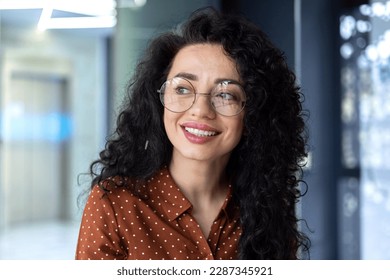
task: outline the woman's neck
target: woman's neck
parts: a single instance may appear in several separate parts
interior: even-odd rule
[[[219,198],[221,195],[226,194],[227,184],[225,170],[228,158],[216,161],[202,161],[187,159],[181,157],[174,154],[169,167],[170,172],[173,179],[184,194],[194,205],[201,201],[210,203],[214,200]]]
[[[193,160],[173,155],[169,168],[172,178],[192,205],[192,211],[191,213],[199,225],[205,237],[208,237],[212,224],[219,212],[226,198],[228,190],[228,184],[226,179],[225,168],[227,163],[228,157],[217,161],[203,161]]]

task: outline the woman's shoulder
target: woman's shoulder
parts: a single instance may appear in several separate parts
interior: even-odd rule
[[[120,193],[124,193],[128,195],[133,196],[136,188],[137,180],[132,179],[127,177],[117,176],[112,176],[114,177],[109,177],[102,180],[96,184],[92,188],[91,193],[100,196],[101,198],[106,196],[110,198],[110,197],[114,197],[119,195]]]
[[[141,189],[137,180],[117,176],[113,177],[107,178],[94,185],[91,190],[87,203],[91,206],[96,207],[108,208],[112,209],[116,213],[123,211],[124,205],[136,205],[140,207],[142,206],[149,205],[150,201],[148,199],[149,197],[145,188],[144,189],[145,185],[141,185]]]
[[[100,197],[106,197],[110,200],[117,200],[117,198],[130,197],[139,200],[144,200],[149,198],[154,193],[153,190],[158,186],[168,184],[170,175],[166,167],[164,167],[156,172],[151,178],[147,179],[138,179],[130,177],[122,176],[114,176],[103,179],[92,187],[91,193]]]

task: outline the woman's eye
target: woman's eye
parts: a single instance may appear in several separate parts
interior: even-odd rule
[[[235,100],[237,99],[236,96],[233,95],[233,94],[226,92],[221,92],[217,94],[217,98],[218,97],[224,100]]]
[[[189,89],[184,87],[177,87],[176,89],[176,93],[180,95],[183,95],[190,94],[193,92]]]

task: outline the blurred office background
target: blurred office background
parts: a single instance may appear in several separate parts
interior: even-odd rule
[[[177,25],[195,9],[210,6],[229,12],[243,14],[258,24],[285,53],[291,66],[295,71],[305,97],[305,108],[310,111],[309,125],[311,150],[305,174],[308,190],[298,207],[299,214],[307,222],[309,229],[303,224],[302,228],[312,240],[311,259],[390,259],[390,7],[390,0],[271,0],[267,1],[231,0],[51,0],[0,0],[0,259],[73,259],[82,209],[78,203],[79,195],[88,187],[89,177],[79,175],[88,171],[89,165],[97,157],[113,127],[126,82],[131,75],[138,58],[151,37]]]

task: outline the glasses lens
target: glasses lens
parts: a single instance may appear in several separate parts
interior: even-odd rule
[[[225,116],[233,116],[239,114],[243,109],[245,105],[246,98],[245,93],[242,87],[238,84],[226,81],[217,85],[211,94],[211,101],[213,106],[218,113]]]
[[[183,112],[189,109],[193,104],[195,100],[195,91],[193,87],[190,82],[182,78],[174,78],[166,81],[163,85],[160,90],[160,97],[161,101],[165,108],[173,112]]]

